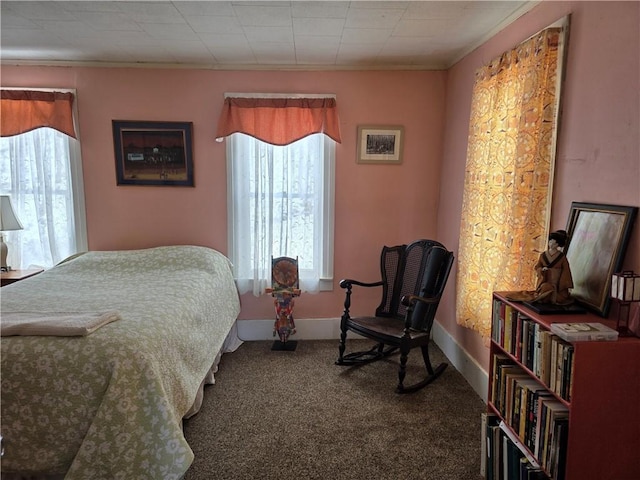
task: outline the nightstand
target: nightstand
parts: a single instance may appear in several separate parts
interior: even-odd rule
[[[17,270],[13,270],[6,272],[1,272],[0,274],[2,287],[25,279],[36,275],[44,271],[41,267],[36,269]]]

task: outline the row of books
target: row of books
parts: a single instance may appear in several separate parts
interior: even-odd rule
[[[563,472],[568,430],[569,408],[506,354],[496,353],[493,357],[493,368],[494,374],[491,395],[493,405],[525,451],[531,453],[535,459],[539,459],[541,467],[549,472],[554,472],[553,478],[560,479]]]
[[[482,444],[483,456],[481,464],[481,474],[488,480],[546,480],[547,476],[534,459],[527,456],[519,446],[517,441],[496,415],[488,414],[482,414]]]
[[[504,302],[494,298],[492,340],[507,352],[512,355],[539,379],[545,385],[559,396],[567,401],[571,401],[571,392],[573,365],[573,345],[553,333]]]

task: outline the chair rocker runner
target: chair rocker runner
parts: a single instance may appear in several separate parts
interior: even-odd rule
[[[455,255],[438,242],[431,240],[419,240],[410,244],[390,247],[383,247],[381,257],[381,281],[368,283],[350,279],[345,279],[340,282],[340,287],[345,289],[344,313],[341,318],[341,332],[337,365],[352,365],[368,363],[388,356],[400,349],[400,354],[397,393],[408,393],[417,391],[433,381],[443,372],[448,364],[442,363],[434,369],[429,359],[429,345],[431,330],[439,302],[445,287]],[[382,300],[375,312],[375,316],[367,317],[351,317],[349,312],[353,286],[369,288],[382,286]],[[406,368],[409,352],[416,347],[420,348],[428,375],[422,381],[405,387]],[[370,350],[361,351],[345,354],[347,333],[349,330],[377,342]]]

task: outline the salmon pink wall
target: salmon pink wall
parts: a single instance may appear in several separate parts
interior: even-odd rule
[[[564,228],[572,200],[640,206],[639,37],[639,2],[558,2],[544,1],[445,72],[223,72],[199,70],[16,67],[2,66],[2,86],[77,88],[90,244],[91,249],[137,248],[174,243],[192,243],[210,246],[227,253],[225,145],[213,142],[215,128],[224,92],[337,93],[343,141],[337,148],[335,285],[342,277],[377,278],[379,247],[422,237],[435,238],[457,253],[471,96],[475,69],[568,13],[572,15],[559,138],[551,224],[551,229]],[[111,119],[193,121],[196,188],[116,186],[111,131]],[[400,124],[406,126],[405,160],[401,166],[359,165],[355,163],[357,124]],[[455,320],[455,265],[437,319],[465,350],[486,370],[488,358],[487,342],[471,330],[458,326]],[[339,317],[343,292],[335,290],[301,297],[296,306],[296,318]],[[273,318],[270,300],[244,295],[241,319]],[[636,225],[623,266],[640,272],[640,227]],[[355,313],[369,312],[378,299],[373,295],[355,306]]]
[[[343,295],[336,282],[347,276],[372,281],[379,279],[379,253],[382,246],[407,242],[421,237],[436,238],[436,229],[442,147],[446,72],[371,72],[217,71],[205,70],[2,66],[2,85],[10,87],[51,87],[76,89],[86,197],[89,248],[95,250],[140,248],[170,244],[198,244],[227,252],[225,144],[213,141],[224,92],[332,93],[337,95],[343,141],[336,151],[335,291],[301,296],[296,305],[296,318],[335,318],[341,314]],[[111,122],[116,120],[193,121],[195,187],[117,186]],[[404,159],[402,165],[361,165],[356,163],[356,131],[359,124],[403,125],[405,129]],[[249,294],[242,297],[242,319],[273,318],[273,308],[269,297],[256,298]],[[379,292],[358,304],[363,312],[372,310],[380,299]]]
[[[471,98],[475,71],[489,61],[567,14],[572,14],[563,94],[563,107],[559,134],[552,208],[551,229],[565,228],[571,201],[640,206],[640,37],[640,2],[542,2],[538,6],[496,35],[448,71],[444,153],[441,179],[438,235],[443,242],[457,252],[458,244]],[[488,359],[487,341],[473,331],[455,324],[455,274],[454,270],[453,281],[447,289],[437,318],[447,331],[487,370]],[[624,264],[625,268],[640,271],[640,218],[636,223]]]

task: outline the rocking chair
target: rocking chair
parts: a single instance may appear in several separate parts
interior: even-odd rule
[[[439,302],[447,281],[454,258],[453,254],[437,241],[429,240],[419,240],[410,244],[383,248],[381,256],[381,280],[372,284],[346,278],[340,282],[340,287],[345,289],[344,313],[341,318],[341,332],[337,365],[353,365],[367,363],[386,357],[400,349],[399,381],[396,392],[401,393],[415,392],[435,380],[448,365],[444,362],[434,369],[431,364],[428,350],[432,325]],[[382,300],[372,317],[350,317],[352,286],[367,287],[382,287]],[[428,375],[422,381],[405,387],[406,366],[410,349],[420,347]],[[377,342],[370,350],[361,351],[345,354],[347,333],[349,330]]]

